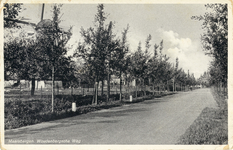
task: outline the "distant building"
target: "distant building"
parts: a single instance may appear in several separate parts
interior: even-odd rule
[[[4,88],[19,88],[21,84],[21,88],[30,88],[31,90],[32,85],[32,81],[24,80],[20,80],[20,81],[17,85],[17,81],[15,80],[11,80],[7,81],[4,81]],[[37,80],[35,82],[35,89],[46,88],[51,88],[52,86],[52,81],[48,81],[44,80],[46,81],[40,80],[41,81]],[[54,84],[55,88],[62,88],[62,81],[54,81]]]
[[[112,75],[111,76],[110,85],[120,85],[120,78],[116,77],[118,76]],[[130,82],[129,86],[135,86],[136,84],[135,78],[132,82]],[[123,78],[122,80],[122,85],[126,85],[127,84],[125,80]],[[107,86],[107,80],[104,80],[104,86]],[[99,85],[99,89],[102,85],[102,84],[100,81]]]

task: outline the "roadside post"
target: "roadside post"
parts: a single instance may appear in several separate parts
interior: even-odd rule
[[[76,103],[74,101],[72,104],[72,112],[76,112]]]
[[[132,102],[132,95],[130,95],[130,102]]]

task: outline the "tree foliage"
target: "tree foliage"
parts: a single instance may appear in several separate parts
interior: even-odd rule
[[[19,27],[21,26],[19,25],[15,22],[14,21],[6,20],[5,19],[16,19],[19,13],[22,9],[21,5],[22,7],[22,4],[20,3],[5,3],[4,6],[3,13],[4,11],[4,28],[8,28]]]
[[[191,18],[198,20],[203,21],[202,27],[204,30],[204,32],[201,37],[203,48],[206,53],[214,58],[212,65],[215,65],[210,67],[211,76],[216,79],[211,79],[214,80],[218,80],[224,83],[228,82],[227,81],[228,53],[228,11],[227,4],[209,4],[205,5],[207,9],[209,9],[213,10],[210,12],[206,12],[205,15],[201,16],[194,16]],[[213,75],[215,71],[216,75]],[[217,69],[214,68],[219,68]]]
[[[89,76],[96,82],[101,81],[101,77],[102,78],[106,77],[106,62],[107,58],[111,52],[111,46],[113,46],[113,44],[111,40],[113,38],[112,31],[112,29],[113,25],[111,21],[109,24],[105,25],[105,21],[107,17],[107,16],[104,11],[104,7],[102,4],[97,6],[97,13],[95,16],[94,23],[94,27],[96,28],[91,27],[86,30],[83,28],[81,28],[81,34],[85,42],[81,43],[80,43],[74,56],[81,57],[85,61],[86,65],[89,69]]]
[[[59,25],[61,21],[58,19],[62,5],[54,5],[53,8],[53,20],[46,19],[39,22],[36,29],[37,31],[37,40],[38,42],[37,46],[42,55],[40,56],[46,64],[43,68],[45,71],[42,72],[46,73],[43,78],[47,78],[51,77],[51,67],[54,66],[55,70],[55,74],[58,76],[66,75],[65,72],[70,72],[66,69],[70,68],[71,57],[66,57],[67,52],[68,48],[67,49],[66,45],[70,39],[72,34],[71,32],[72,28],[71,27],[68,31],[64,31]]]
[[[76,52],[75,52],[74,56],[78,57],[82,57],[82,58],[85,62],[85,66],[89,67],[88,68],[86,72],[95,83],[100,83],[98,82],[105,80],[107,77],[108,83],[108,92],[107,96],[109,99],[110,87],[110,76],[114,73],[113,69],[119,68],[119,66],[124,62],[120,63],[120,62],[116,63],[116,58],[119,60],[123,57],[126,49],[124,48],[124,44],[121,45],[120,40],[115,38],[117,36],[113,33],[114,23],[110,20],[109,24],[105,24],[105,20],[107,19],[107,15],[104,11],[104,5],[100,3],[97,7],[97,13],[95,16],[94,23],[94,27],[91,27],[86,30],[83,28],[81,28],[81,34],[84,40],[83,44],[80,42]],[[118,67],[114,67],[117,66],[118,64]]]
[[[5,80],[13,75],[19,80],[22,79],[35,81],[35,79],[42,80],[46,80],[51,79],[51,67],[54,66],[55,68],[55,72],[57,79],[62,80],[68,80],[69,76],[74,78],[73,68],[71,64],[71,58],[65,56],[67,52],[67,48],[66,45],[69,40],[71,36],[71,29],[68,31],[63,31],[59,26],[60,21],[58,19],[60,12],[61,5],[53,5],[53,20],[44,20],[39,23],[36,28],[35,38],[36,39],[21,35],[20,33],[20,37],[12,39],[4,43],[4,52]]]
[[[14,79],[20,80],[21,79],[27,79],[25,80],[31,79],[33,75],[34,76],[38,77],[39,75],[40,65],[44,65],[36,60],[40,59],[38,56],[42,55],[37,53],[40,53],[36,47],[36,41],[26,38],[21,37],[23,38],[16,38],[4,43],[4,68],[5,80]]]

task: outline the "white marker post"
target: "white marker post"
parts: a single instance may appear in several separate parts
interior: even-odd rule
[[[76,112],[76,103],[74,101],[72,104],[72,111],[75,112]]]
[[[132,102],[132,95],[130,95],[130,102]]]

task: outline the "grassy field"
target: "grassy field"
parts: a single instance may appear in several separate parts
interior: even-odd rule
[[[42,89],[38,88],[35,89],[34,96],[31,96],[31,92],[29,88],[23,88],[16,87],[18,88],[5,88],[4,95],[4,100],[5,102],[15,100],[29,101],[32,100],[46,100],[51,99],[52,95],[51,96],[52,91],[51,88],[44,88]],[[92,88],[72,88],[54,88],[54,95],[93,95],[94,91],[94,89]],[[110,90],[110,95],[119,94],[120,92],[120,91],[119,87],[111,87]],[[128,93],[128,88],[123,86],[122,89],[122,94]],[[130,87],[130,90],[132,94],[135,93],[136,89],[135,87]],[[103,94],[106,95],[107,95],[107,90],[106,86],[103,90]],[[99,88],[98,91],[98,96],[101,96],[101,88]],[[143,91],[141,90],[143,89],[138,87],[137,91]],[[148,90],[151,92],[148,86],[147,88],[147,92]],[[157,90],[156,93],[159,93]]]
[[[25,101],[30,100],[42,100],[51,99],[52,95],[50,94],[52,93],[51,89],[47,88],[39,89],[35,89],[35,91],[34,96],[31,96],[31,92],[29,88],[22,88],[20,91],[20,88],[16,88],[10,89],[12,88],[6,88],[4,94],[4,96],[5,102],[11,100],[21,100]],[[93,95],[94,89],[92,88],[75,88],[73,89],[69,88],[63,89],[65,88],[59,89],[55,88],[54,90],[54,94],[57,95]],[[119,89],[115,88],[112,88],[110,94],[115,94],[119,93]],[[101,94],[101,90],[99,87],[98,92],[99,97]],[[104,94],[107,94],[107,90],[105,88],[104,90]],[[124,88],[121,92],[126,93],[126,91]]]
[[[224,96],[219,93],[213,88],[212,89],[212,93],[218,105],[218,108],[205,108],[200,115],[194,122],[187,130],[184,135],[181,136],[179,140],[178,144],[202,144],[206,145],[211,144],[215,144],[219,145],[224,144],[228,144],[228,108],[227,101]]]

